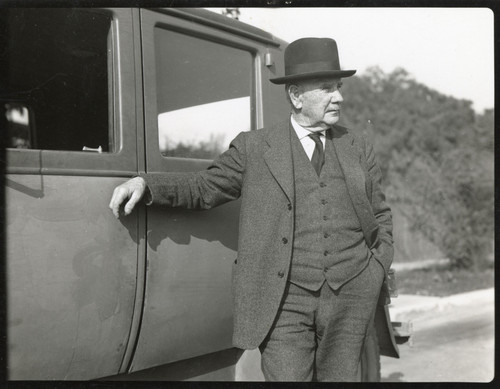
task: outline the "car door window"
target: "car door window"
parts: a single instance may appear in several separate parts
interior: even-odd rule
[[[109,47],[111,19],[110,15],[73,9],[41,9],[4,9],[1,22],[6,30],[6,55],[0,56],[1,68],[7,70],[0,75],[3,92],[1,98],[7,137],[7,148],[13,148],[76,151],[95,151],[106,152],[113,151],[113,142],[109,98],[110,82],[108,76],[111,59],[108,55]]]
[[[233,138],[241,131],[250,131],[251,124],[252,54],[247,51],[205,39],[158,27],[155,31],[158,121],[158,138],[160,151],[163,156],[205,159],[212,159],[226,149]]]

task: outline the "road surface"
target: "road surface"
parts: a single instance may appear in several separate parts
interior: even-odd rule
[[[468,304],[453,306],[449,306],[417,315],[412,319],[413,327],[413,334],[412,345],[399,345],[401,359],[382,357],[381,363],[382,382],[490,382],[494,377],[494,302],[493,293],[484,302],[472,301]]]

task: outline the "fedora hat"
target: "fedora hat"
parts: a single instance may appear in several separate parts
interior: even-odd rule
[[[324,77],[337,77],[339,78],[352,76],[357,70],[341,70],[340,65],[336,41],[329,38],[303,38],[290,43],[285,50],[284,54],[285,68],[285,76],[272,79],[269,80],[275,84],[283,84],[294,81],[305,79]]]

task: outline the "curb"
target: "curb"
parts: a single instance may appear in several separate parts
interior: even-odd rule
[[[391,299],[391,303],[389,309],[392,320],[399,321],[408,320],[429,312],[440,312],[453,307],[469,305],[489,303],[494,304],[494,297],[495,293],[494,288],[489,288],[443,297],[422,296],[414,295],[401,295]]]
[[[434,266],[442,266],[450,264],[450,260],[446,258],[436,258],[434,259],[428,259],[417,261],[410,262],[406,262],[398,263],[400,262],[392,263],[391,268],[395,270],[396,272],[400,271],[404,271],[422,269],[428,268]]]

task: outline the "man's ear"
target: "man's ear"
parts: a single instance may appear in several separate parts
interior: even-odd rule
[[[300,89],[297,85],[293,84],[289,85],[289,86],[287,91],[291,102],[295,109],[300,109],[302,108],[302,104],[301,93]]]

